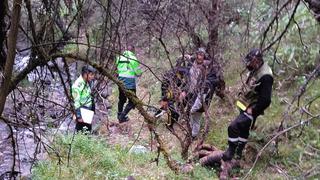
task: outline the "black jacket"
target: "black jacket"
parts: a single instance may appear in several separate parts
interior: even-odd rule
[[[255,91],[257,94],[257,98],[258,96],[257,102],[252,105],[252,114],[255,118],[260,115],[263,114],[264,110],[271,104],[272,88],[273,82],[273,77],[270,75],[263,75],[257,82],[257,84],[260,83],[256,88],[255,86]]]
[[[210,70],[209,71],[205,77],[203,87],[204,94],[205,92],[207,95],[205,99],[206,106],[207,105],[209,105],[214,93],[219,81],[219,80],[215,72],[216,71]]]
[[[189,71],[190,70],[184,67],[176,67],[168,71],[163,75],[163,79],[161,85],[161,99],[166,101],[175,99],[174,98],[174,91],[178,91],[177,90],[176,88],[183,89],[185,89],[187,81]],[[170,95],[171,93],[171,97]]]

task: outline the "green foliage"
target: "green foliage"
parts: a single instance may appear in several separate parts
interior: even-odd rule
[[[309,67],[315,65],[315,60],[319,50],[317,49],[318,45],[317,41],[315,41],[315,38],[320,38],[318,37],[319,31],[319,27],[316,21],[312,16],[306,6],[300,5],[298,8],[293,21],[289,26],[287,32],[283,38],[281,44],[277,50],[276,56],[281,65],[282,70],[287,71],[287,74],[292,74],[292,72],[299,74],[308,71]],[[278,31],[277,36],[284,30],[288,23],[290,18],[291,14],[285,14],[279,21],[278,26]],[[271,50],[275,51],[276,47]],[[272,56],[270,53],[270,61]],[[271,32],[269,35],[271,36]]]
[[[274,159],[274,163],[279,164],[283,164],[288,172],[289,175],[297,177],[301,176],[303,172],[306,172],[314,167],[319,166],[320,160],[320,153],[315,150],[320,148],[319,137],[319,130],[318,132],[317,127],[311,124],[301,129],[299,129],[290,133],[290,143],[286,142],[281,142],[279,146],[279,152],[278,156]],[[308,178],[314,177],[318,177],[317,175],[313,176],[311,172],[311,176]],[[299,137],[301,134],[301,138]]]
[[[125,169],[121,169],[121,164],[125,162],[121,157],[125,155],[124,150],[114,150],[108,147],[105,142],[82,134],[79,134],[75,136],[72,146],[70,156],[70,163],[68,167],[67,158],[69,146],[71,142],[72,136],[60,137],[54,142],[53,146],[58,152],[61,159],[61,163],[53,151],[50,156],[50,160],[46,161],[40,161],[35,167],[32,171],[33,179],[102,179],[108,178],[113,179],[117,179],[121,177],[126,177],[130,172]]]
[[[197,164],[192,174],[174,174],[168,167],[161,155],[158,167],[155,162],[150,161],[156,157],[157,153],[133,154],[128,154],[128,149],[117,146],[112,147],[108,146],[104,140],[81,134],[76,134],[72,143],[72,136],[59,136],[52,144],[53,149],[46,161],[40,161],[32,168],[32,179],[38,180],[73,179],[123,179],[128,176],[132,176],[137,179],[190,179],[212,179],[212,177],[216,177],[215,170],[204,168]],[[72,145],[70,156],[70,161],[68,166],[68,153],[71,141]],[[60,160],[56,154],[59,154]]]

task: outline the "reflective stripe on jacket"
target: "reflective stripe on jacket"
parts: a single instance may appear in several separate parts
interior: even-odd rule
[[[83,106],[87,107],[91,107],[92,106],[92,102],[91,89],[89,83],[86,83],[83,78],[81,74],[78,79],[73,83],[72,88],[72,97],[73,95],[75,109],[77,109]]]
[[[117,71],[119,76],[121,77],[132,78],[136,78],[136,77],[141,75],[142,73],[141,69],[139,67],[140,64],[137,59],[134,53],[130,51],[124,51],[122,55],[116,58]]]

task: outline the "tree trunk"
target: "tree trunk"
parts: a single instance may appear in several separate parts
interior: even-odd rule
[[[195,31],[194,27],[191,27],[191,26],[187,20],[186,18],[185,20],[185,25],[188,31],[189,35],[191,38],[194,45],[195,50],[201,47],[204,47],[205,45],[205,43],[203,41]]]
[[[212,4],[212,8],[209,12],[209,41],[207,47],[207,51],[213,62],[214,66],[214,72],[215,70],[219,79],[219,80],[218,84],[216,88],[216,93],[219,97],[223,98],[225,95],[225,84],[222,67],[220,66],[221,62],[218,61],[220,60],[216,58],[217,50],[219,47],[219,38],[218,34],[219,30],[219,14],[218,9],[220,0],[211,0]]]
[[[2,67],[4,66],[6,57],[4,49],[4,45],[6,33],[6,28],[5,17],[7,6],[7,2],[6,0],[2,0],[1,2],[0,0],[0,67]]]
[[[208,54],[210,55],[211,59],[215,60],[216,50],[215,50],[218,46],[218,31],[219,27],[218,16],[218,1],[220,0],[211,0],[212,2],[212,7],[209,13],[209,34],[209,40],[207,48]]]
[[[21,7],[22,0],[14,0],[13,5],[13,9],[11,17],[11,25],[9,33],[8,42],[8,52],[5,65],[4,74],[4,80],[2,84],[1,83],[0,92],[1,92],[0,97],[0,114],[1,116],[4,109],[5,104],[7,95],[9,91],[9,86],[11,81],[13,66],[15,58],[16,46],[18,31],[20,17]]]

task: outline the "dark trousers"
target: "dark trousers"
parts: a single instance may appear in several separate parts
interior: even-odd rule
[[[84,131],[91,132],[92,128],[92,125],[87,123],[81,122],[76,121],[76,126],[75,128],[77,132],[82,131]],[[81,118],[81,112],[79,107],[77,110],[76,108],[76,116],[78,118],[76,119]],[[87,107],[83,106],[80,108],[84,108],[90,110],[95,111],[94,106],[94,102],[92,107]],[[86,129],[83,128],[87,127],[86,128]]]
[[[180,116],[176,110],[174,106],[174,103],[173,102],[169,102],[169,106],[168,106],[170,114],[170,122],[168,122],[168,125],[171,127],[173,127],[173,124],[176,122],[178,122],[179,116]]]
[[[80,122],[76,122],[76,127],[75,128],[77,132],[82,131],[84,131],[91,132],[92,128],[92,125],[90,124],[85,123],[81,122],[80,124]]]
[[[173,127],[173,124],[176,122],[178,122],[179,116],[180,116],[178,112],[176,110],[174,106],[174,102],[173,101],[169,101],[168,104],[168,108],[169,118],[167,122],[166,123],[169,127]],[[156,116],[162,112],[162,110],[166,110],[162,108],[159,109],[161,110],[159,110],[155,113],[155,117]]]
[[[228,134],[229,138],[228,140],[232,142],[237,142],[239,141],[243,142],[247,142],[247,140],[249,136],[249,132],[252,125],[252,122],[256,119],[252,117],[250,118],[245,114],[242,111],[235,120],[231,122],[231,123],[228,128]]]
[[[118,110],[118,114],[123,114],[121,115],[126,116],[129,112],[130,110],[135,108],[135,104],[130,100],[129,101],[124,110],[123,111],[124,106],[128,99],[123,91],[119,88],[119,95]],[[136,89],[127,89],[132,92],[136,95]]]

